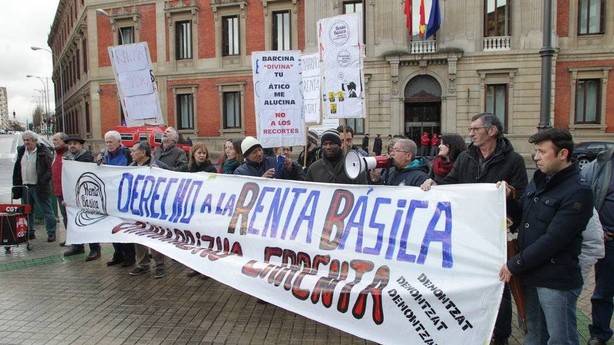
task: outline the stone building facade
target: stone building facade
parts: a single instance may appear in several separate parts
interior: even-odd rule
[[[408,40],[402,0],[143,0],[126,1],[106,0],[61,0],[48,42],[54,53],[54,81],[56,85],[56,114],[61,117],[60,100],[64,99],[66,130],[98,140],[106,130],[121,123],[122,113],[106,47],[118,44],[144,41],[148,44],[159,89],[163,114],[168,123],[193,139],[206,141],[218,148],[223,138],[255,134],[255,124],[250,59],[252,51],[279,49],[296,49],[315,53],[317,46],[316,22],[319,18],[359,11],[363,16],[366,58],[364,63],[367,111],[365,120],[347,120],[359,134],[406,135],[417,140],[421,132],[440,133],[455,132],[466,136],[471,116],[482,111],[494,111],[505,124],[506,135],[526,158],[532,150],[527,140],[539,123],[543,2],[527,0],[440,0],[444,20],[435,38],[422,40],[415,36]],[[606,101],[614,92],[614,83],[608,81],[613,63],[614,11],[605,11],[608,0],[562,0],[554,2],[556,55],[554,59],[552,123],[559,127],[569,127],[580,141],[609,135],[614,117],[614,103]],[[575,96],[579,81],[590,79],[589,87],[600,85],[599,119],[588,124],[574,122]],[[598,33],[578,34],[580,3],[597,1],[603,3],[603,25]]]
[[[0,87],[0,129],[4,129],[8,127],[9,118],[8,101],[6,87]]]

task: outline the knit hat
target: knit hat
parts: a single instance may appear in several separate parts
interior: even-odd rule
[[[316,146],[318,145],[319,141],[319,136],[317,132],[315,130],[311,129],[308,132],[307,137],[308,143],[310,143]]]
[[[251,136],[246,136],[241,143],[241,150],[243,154],[243,156],[248,156],[251,151],[252,150],[257,147],[262,147],[259,141],[255,138]]]
[[[330,129],[325,131],[322,135],[321,140],[322,146],[325,141],[331,141],[337,145],[341,145],[341,138],[339,133],[340,132],[335,129]]]

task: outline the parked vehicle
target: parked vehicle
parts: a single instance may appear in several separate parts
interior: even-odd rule
[[[614,142],[602,142],[592,141],[590,142],[586,142],[580,143],[575,145],[572,157],[577,161],[580,168],[587,164],[595,159],[600,152],[614,147]]]
[[[146,125],[144,126],[133,127],[119,126],[112,128],[120,133],[122,144],[127,147],[131,147],[138,142],[143,141],[147,141],[152,148],[152,149],[161,145],[162,136],[167,127],[162,125]],[[177,146],[189,154],[191,147],[192,146],[180,141]]]

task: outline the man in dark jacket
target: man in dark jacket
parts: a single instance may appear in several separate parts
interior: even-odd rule
[[[91,153],[87,150],[83,148],[84,140],[78,136],[70,136],[66,139],[66,143],[68,146],[68,153],[65,158],[67,160],[72,160],[80,162],[88,162],[93,163],[94,159]],[[99,243],[89,243],[90,251],[85,261],[91,261],[99,259],[101,255],[101,248]],[[84,248],[83,244],[73,244],[69,250],[64,253],[64,256],[70,256],[84,253]]]
[[[592,323],[589,327],[591,338],[588,345],[605,345],[612,336],[613,332],[610,326],[614,308],[613,302],[614,290],[614,176],[614,149],[609,149],[598,154],[597,158],[583,168],[581,174],[593,191],[593,201],[603,228],[603,233],[605,248],[605,257],[599,260],[595,266],[595,288],[591,299]]]
[[[154,159],[154,164],[163,169],[175,171],[185,171],[187,164],[187,157],[184,151],[180,148],[176,146],[179,136],[176,130],[172,127],[168,127],[163,134],[161,146],[157,147],[154,151],[153,155]]]
[[[428,178],[428,173],[429,169],[425,158],[414,159],[417,153],[417,146],[413,140],[402,138],[404,139],[397,139],[394,144],[391,153],[391,157],[393,161],[393,166],[389,168],[384,176],[384,182],[386,185],[399,186],[411,186],[420,187]],[[382,180],[377,171],[373,171],[371,175],[371,180],[376,183]]]
[[[511,258],[503,265],[499,274],[502,281],[508,282],[512,275],[518,275],[524,284],[528,332],[524,340],[526,344],[578,344],[576,321],[576,303],[583,284],[578,259],[581,250],[582,233],[593,213],[592,189],[582,183],[578,168],[570,161],[573,150],[573,139],[567,130],[552,128],[533,135],[529,140],[536,148],[534,157],[538,170],[518,205],[522,215],[519,230],[518,242],[520,253]]]
[[[472,183],[493,183],[504,181],[515,189],[515,193],[511,193],[508,199],[508,217],[512,216],[509,204],[523,193],[528,183],[524,161],[520,155],[515,152],[509,140],[503,137],[503,130],[501,122],[496,116],[490,113],[481,113],[474,116],[468,130],[472,141],[467,150],[458,155],[451,172],[443,179],[443,184]],[[512,311],[511,304],[511,292],[506,284],[493,334],[493,345],[502,345],[508,343],[508,339],[511,334]],[[431,186],[436,184],[432,179],[428,179],[421,187],[427,191]],[[513,218],[513,229],[517,228],[518,220]]]
[[[369,151],[369,144],[370,140],[369,135],[368,133],[365,133],[364,137],[363,137],[361,146],[364,151],[368,153]]]
[[[52,176],[51,172],[52,156],[51,152],[42,144],[38,144],[38,135],[31,131],[26,131],[21,135],[24,145],[17,148],[17,157],[13,171],[13,186],[26,186],[27,193],[20,188],[13,188],[13,198],[16,199],[22,197],[23,203],[29,203],[32,207],[32,211],[28,217],[28,235],[30,239],[35,239],[34,218],[34,208],[40,208],[44,216],[48,242],[54,242],[56,239],[56,219],[52,208],[50,196],[51,192],[51,182]]]
[[[321,138],[321,142],[322,158],[313,163],[308,169],[305,180],[308,181],[328,183],[355,184],[367,184],[367,177],[366,172],[362,172],[355,180],[350,179],[345,172],[341,137],[339,131],[331,129],[324,132]]]
[[[380,136],[380,134],[376,134],[376,138],[374,140],[373,147],[373,151],[376,156],[377,156],[381,155],[382,151],[382,140]]]

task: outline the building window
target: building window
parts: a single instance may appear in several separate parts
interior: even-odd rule
[[[179,21],[175,23],[175,56],[176,60],[192,59],[192,31],[191,29],[192,25],[192,21]]]
[[[277,12],[273,12],[272,45],[273,50],[291,50],[291,22],[290,11],[279,11]]]
[[[600,123],[601,97],[601,79],[579,79],[576,83],[575,112],[575,124],[596,124]]]
[[[83,61],[83,69],[84,73],[87,73],[88,71],[87,58],[87,44],[86,39],[83,39],[82,43]]]
[[[363,35],[363,43],[367,42],[366,41],[366,27],[365,14],[363,2],[362,0],[357,0],[359,1],[345,1],[343,4],[343,12],[344,14],[355,13],[359,13],[362,19]],[[412,1],[410,0],[405,0],[408,1]]]
[[[510,0],[485,0],[484,37],[503,36],[511,36],[510,23]]]
[[[362,118],[347,118],[346,121],[347,126],[351,127],[354,130],[354,134],[363,134],[365,133],[364,124],[364,119]]]
[[[90,113],[89,106],[89,102],[86,101],[84,105],[85,107],[85,121],[86,131],[87,133],[91,133]]]
[[[193,94],[179,94],[176,96],[177,112],[177,130],[185,130],[194,129],[194,113]]]
[[[580,35],[593,34],[600,34],[604,32],[604,0],[579,0],[578,21],[578,32]]]
[[[233,129],[241,127],[241,105],[240,92],[223,92],[223,111],[224,119],[223,123],[224,129]]]
[[[226,16],[222,18],[223,27],[222,36],[222,52],[223,56],[231,56],[240,54],[239,27],[239,16]]]
[[[129,44],[135,43],[135,34],[134,27],[132,26],[128,26],[126,27],[120,27],[118,30],[118,45]]]
[[[487,84],[486,87],[486,95],[485,99],[486,101],[485,108],[486,112],[489,112],[495,115],[501,122],[503,126],[504,132],[507,133],[507,111],[508,113],[507,104],[507,89],[508,91],[507,84]]]

